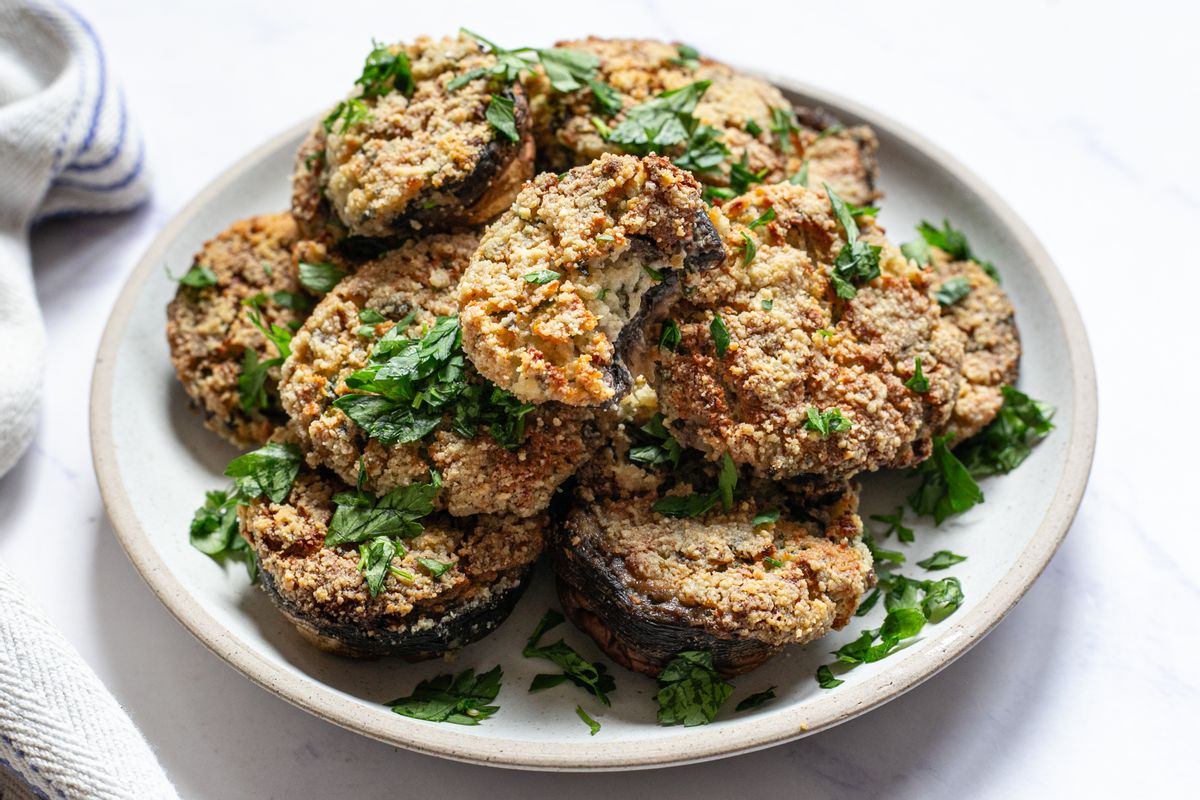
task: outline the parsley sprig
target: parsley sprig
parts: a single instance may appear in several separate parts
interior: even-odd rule
[[[664,416],[660,413],[656,413],[647,423],[631,432],[636,438],[646,443],[631,447],[628,456],[631,461],[644,467],[654,467],[662,465],[670,465],[672,469],[679,467],[682,449],[680,444],[663,424]]]
[[[910,507],[919,514],[933,514],[937,526],[948,517],[965,511],[984,500],[982,491],[971,474],[956,455],[949,449],[950,436],[938,436],[933,439],[932,455],[915,469],[915,474],[920,480],[918,487],[908,498]]]
[[[857,287],[867,283],[880,276],[879,257],[882,247],[863,242],[859,237],[859,230],[852,211],[828,184],[823,185],[835,214],[847,237],[847,242],[841,249],[830,272],[830,276],[837,296],[843,299],[853,299],[857,293]]]
[[[916,227],[921,239],[901,245],[901,251],[905,256],[923,265],[930,261],[930,247],[936,247],[945,252],[954,260],[968,260],[977,263],[995,282],[1000,283],[1000,274],[991,262],[979,258],[972,249],[965,234],[960,230],[954,228],[948,219],[943,219],[943,226],[939,228],[924,220]]]
[[[587,661],[561,639],[549,645],[539,645],[544,634],[564,621],[562,614],[552,609],[544,615],[527,641],[522,653],[526,658],[541,658],[551,661],[563,671],[558,674],[537,674],[530,685],[530,692],[551,688],[565,681],[570,681],[591,694],[607,707],[612,704],[607,694],[615,690],[615,681],[604,664]]]
[[[451,674],[446,674],[418,683],[412,694],[386,703],[397,714],[421,720],[467,725],[476,725],[498,712],[499,706],[491,705],[501,689],[502,670],[498,665],[489,671],[476,675],[473,669],[467,669],[456,677]]]
[[[659,690],[656,696],[658,707],[657,720],[663,726],[682,724],[688,727],[711,723],[722,706],[732,694],[733,686],[722,678],[714,668],[712,654],[704,651],[683,651],[676,655],[667,665],[658,677]]]
[[[652,510],[665,516],[677,518],[692,518],[701,516],[706,513],[720,501],[726,514],[732,510],[734,494],[738,480],[738,470],[729,454],[725,453],[721,460],[721,465],[718,475],[718,488],[707,493],[695,493],[688,495],[669,495],[661,498],[652,505]]]

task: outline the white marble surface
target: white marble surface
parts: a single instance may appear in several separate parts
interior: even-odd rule
[[[276,3],[259,0],[154,3],[78,0],[102,37],[148,140],[157,193],[148,208],[123,218],[54,223],[34,233],[34,256],[52,352],[46,375],[48,403],[34,447],[0,484],[0,558],[16,573],[134,716],[187,798],[444,796],[719,797],[770,792],[817,797],[1005,798],[1033,789],[1048,797],[1176,794],[1189,784],[1200,701],[1197,634],[1200,611],[1200,524],[1190,502],[1200,475],[1192,404],[1200,393],[1193,300],[1200,292],[1200,261],[1189,241],[1200,209],[1199,68],[1192,54],[1200,23],[1196,4],[1063,2],[981,4],[741,4],[731,16],[730,4],[606,3],[604,12],[535,4]],[[370,39],[449,31],[462,22],[503,42],[538,43],[589,32],[679,39],[734,62],[796,76],[877,108],[942,144],[995,187],[1041,237],[1073,289],[1090,332],[1099,374],[1102,421],[1091,485],[1067,542],[1025,600],[984,642],[933,680],[880,710],[821,735],[738,759],[660,771],[586,776],[527,774],[453,764],[379,745],[316,720],[247,682],[205,649],[171,618],[131,569],[106,520],[90,465],[86,405],[93,357],[107,314],[128,270],[163,223],[205,183],[252,146],[322,106],[350,81]]]

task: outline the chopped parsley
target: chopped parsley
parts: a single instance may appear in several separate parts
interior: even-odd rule
[[[306,295],[288,291],[276,291],[270,296],[274,303],[282,307],[302,313],[306,312],[312,308],[314,301]]]
[[[743,124],[743,130],[752,136],[756,137],[760,135],[763,130],[759,124],[752,118],[747,118]]]
[[[939,550],[927,559],[917,562],[918,565],[925,569],[930,571],[946,569],[954,565],[965,561],[967,557],[945,550]]]
[[[597,110],[602,112],[611,117],[619,113],[624,106],[619,92],[613,87],[599,80],[591,79],[588,84],[592,91]]]
[[[676,322],[671,319],[667,319],[662,322],[659,343],[662,348],[672,352],[676,351],[681,341],[681,332]]]
[[[514,102],[511,98],[496,94],[492,94],[486,111],[485,116],[490,125],[512,142],[518,142],[520,138],[516,125]]]
[[[781,568],[785,565],[783,561],[772,556],[765,556],[763,561],[768,570],[775,568]]]
[[[935,291],[934,296],[941,306],[951,306],[968,295],[972,289],[970,281],[967,277],[962,275],[949,278]]]
[[[923,374],[922,367],[922,358],[918,356],[915,359],[914,373],[909,379],[904,382],[904,386],[917,393],[928,393],[930,385],[928,378]]]
[[[779,148],[782,153],[788,153],[792,151],[793,147],[790,134],[801,131],[794,112],[790,108],[779,107],[771,107],[771,114],[772,118],[771,130],[779,140]]]
[[[359,337],[371,338],[376,335],[376,325],[387,321],[386,317],[377,311],[372,309],[365,309],[359,312],[358,317],[359,321],[363,323],[355,332]]]
[[[887,515],[871,515],[870,519],[876,521],[881,522],[889,526],[885,532],[880,537],[887,539],[894,531],[901,542],[910,543],[915,539],[913,530],[903,524],[903,520],[904,510],[903,506],[898,506],[895,514]]]
[[[581,706],[577,705],[575,711],[576,715],[589,727],[591,736],[596,735],[601,729],[601,725],[589,715],[587,713]]]
[[[263,496],[275,503],[282,503],[287,497],[300,468],[303,457],[299,448],[292,444],[271,442],[256,450],[239,456],[229,463],[224,474],[234,479],[235,491],[240,500],[247,501]]]
[[[914,246],[905,245],[901,247],[903,254],[923,264],[928,262],[929,258],[928,247],[936,247],[947,253],[953,260],[968,260],[977,263],[995,282],[1000,283],[999,272],[991,262],[982,260],[976,256],[963,232],[954,228],[948,219],[944,219],[942,228],[938,228],[924,219],[916,228],[921,237],[925,246],[918,245]]]
[[[869,244],[859,239],[859,231],[852,213],[845,203],[827,183],[823,185],[835,214],[843,228],[848,241],[840,250],[830,273],[831,279],[838,297],[844,299],[853,299],[857,293],[857,286],[870,282],[880,276],[879,257],[882,247]]]
[[[676,655],[667,665],[658,677],[659,690],[656,696],[658,707],[657,720],[663,726],[682,724],[688,727],[710,723],[714,720],[719,710],[732,694],[733,686],[722,678],[714,668],[711,653],[700,651],[683,651]]]
[[[840,133],[844,130],[844,126],[840,124],[835,124],[821,131],[814,140],[813,144],[815,144],[826,138]]]
[[[774,208],[770,208],[758,217],[747,226],[750,230],[766,224],[776,219],[776,212]]]
[[[410,98],[415,87],[407,54],[402,49],[394,54],[388,46],[373,41],[373,49],[367,57],[361,75],[354,83],[362,87],[362,98],[373,98],[397,91]]]
[[[196,510],[189,527],[189,541],[192,546],[219,562],[240,561],[244,564],[252,581],[256,579],[257,567],[254,555],[245,539],[239,535],[239,523],[237,513],[239,499],[236,490],[206,492],[204,504]]]
[[[629,451],[629,461],[647,467],[668,464],[673,468],[678,467],[682,452],[680,444],[666,428],[663,424],[663,414],[655,413],[648,423],[636,430],[641,434],[640,438],[648,439],[651,443],[632,447]]]
[[[595,92],[594,78],[600,62],[596,56],[586,52],[565,48],[542,49],[523,47],[510,50],[501,47],[480,35],[463,28],[463,32],[487,47],[498,61],[493,67],[474,69],[457,76],[447,84],[447,90],[453,92],[472,80],[485,76],[502,85],[510,84],[524,72],[531,71],[535,59],[540,62],[554,90],[560,92],[573,92],[589,84]]]
[[[648,277],[654,282],[659,283],[664,280],[664,276],[662,272],[654,268],[647,265],[643,265],[643,270]]]
[[[773,299],[767,298],[761,301],[761,306],[763,310],[768,311],[772,310],[773,306]]]
[[[746,231],[741,231],[740,233],[743,239],[743,253],[742,262],[743,266],[747,266],[752,262],[756,255],[757,251],[757,246],[753,237]]]
[[[949,516],[963,512],[984,500],[983,494],[969,471],[948,447],[950,436],[939,436],[933,438],[933,448],[931,456],[916,468],[915,473],[920,480],[919,486],[908,498],[909,506],[919,514],[932,514],[935,519],[935,524],[939,525]]]
[[[447,674],[419,682],[411,695],[385,703],[397,714],[421,720],[467,725],[476,725],[495,714],[500,708],[490,704],[495,700],[501,686],[502,671],[499,665],[491,670],[476,676],[473,669],[468,669],[456,676]]]
[[[979,434],[965,442],[957,451],[970,474],[977,478],[1010,472],[1022,463],[1032,452],[1032,447],[1049,433],[1054,427],[1052,420],[1054,408],[1047,404],[1034,400],[1011,386],[1002,387],[1003,404],[995,419]]]
[[[739,712],[754,709],[760,707],[770,701],[776,699],[775,686],[771,686],[765,690],[749,695],[738,703],[735,707],[735,711]]]
[[[464,438],[474,438],[481,425],[487,425],[494,440],[507,449],[515,448],[525,437],[525,418],[536,407],[521,402],[511,394],[489,383],[469,380],[468,368],[461,344],[461,332],[457,317],[442,317],[418,340],[403,335],[411,322],[411,316],[395,325],[374,345],[368,366],[345,379],[347,387],[357,393],[344,395],[333,402],[334,406],[346,413],[368,436],[387,446],[420,440],[437,428],[448,414],[452,429]]]
[[[699,68],[700,64],[699,60],[700,56],[698,50],[686,44],[679,44],[676,46],[677,56],[669,60],[671,64],[692,70]]]
[[[804,159],[798,172],[789,178],[789,182],[793,184],[808,188],[809,182],[809,159]]]
[[[712,81],[698,81],[673,90],[666,91],[627,110],[625,117],[612,129],[608,140],[635,154],[644,155],[653,150],[686,142],[697,130],[697,122],[693,116],[697,103],[710,86]]]
[[[434,559],[421,557],[416,560],[429,574],[433,578],[438,578],[447,572],[455,566],[455,562],[444,562]]]
[[[360,98],[351,98],[339,102],[323,121],[323,126],[326,133],[333,133],[336,125],[339,121],[342,123],[338,133],[343,134],[349,129],[370,119],[370,114],[367,106]]]
[[[827,438],[833,433],[838,433],[850,430],[853,426],[853,422],[844,416],[839,408],[830,408],[822,411],[811,407],[807,409],[807,419],[805,425],[807,429],[815,431],[823,438]]]
[[[713,318],[709,326],[717,357],[723,359],[728,351],[730,346],[731,339],[727,328],[719,313],[714,312]]]
[[[193,265],[188,271],[178,278],[171,273],[169,268],[165,268],[168,278],[181,284],[193,288],[204,288],[216,285],[217,281],[216,274],[207,266]]]
[[[595,237],[596,241],[611,242],[615,241],[615,237],[609,234],[602,233],[596,235]]]
[[[612,705],[607,693],[615,691],[615,681],[603,664],[587,661],[561,639],[549,645],[541,646],[539,641],[545,633],[565,621],[562,614],[552,609],[546,612],[527,641],[522,653],[526,658],[541,658],[551,661],[562,670],[561,674],[541,674],[537,675],[529,691],[545,689],[567,680],[589,692],[606,706]]]
[[[546,269],[542,269],[527,273],[522,276],[523,280],[529,283],[537,285],[543,285],[561,278],[561,274],[555,271]]]
[[[315,263],[299,262],[299,278],[302,285],[307,289],[315,294],[321,295],[330,291],[345,277],[347,273],[334,265],[329,263]]]
[[[769,510],[760,513],[753,518],[752,527],[756,528],[777,522],[780,517],[780,512],[777,510]]]
[[[816,675],[818,683],[821,688],[827,689],[834,688],[844,683],[844,681],[834,677],[832,671],[828,665],[823,665],[818,668]]]
[[[730,185],[733,191],[739,194],[745,193],[753,183],[762,183],[768,172],[768,168],[764,167],[757,171],[753,171],[749,169],[748,153],[744,152],[741,159],[731,164],[730,171]]]
[[[880,629],[865,630],[860,637],[838,649],[834,654],[839,662],[847,664],[870,663],[881,660],[893,652],[902,640],[914,637],[919,633],[926,623],[926,616],[919,608],[899,607],[889,610]]]
[[[670,495],[661,498],[652,506],[652,510],[665,516],[677,518],[692,518],[702,516],[720,501],[724,510],[728,512],[732,510],[734,494],[738,480],[738,470],[729,454],[725,453],[722,457],[718,477],[718,489],[704,494],[694,493],[690,495]]]

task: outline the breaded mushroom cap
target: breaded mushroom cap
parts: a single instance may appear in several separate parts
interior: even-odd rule
[[[181,284],[167,309],[167,336],[175,371],[193,406],[202,414],[204,425],[238,447],[247,447],[265,442],[284,417],[278,405],[276,386],[280,371],[277,365],[267,370],[261,392],[238,389],[248,352],[257,363],[268,362],[280,354],[251,321],[250,313],[259,312],[263,326],[298,324],[304,317],[311,302],[294,277],[291,252],[297,237],[296,227],[289,213],[260,215],[237,222],[205,244],[193,259],[193,267],[210,270],[216,283],[198,287]]]
[[[493,68],[497,59],[471,37],[461,35],[439,40],[421,37],[408,45],[393,45],[381,50],[393,57],[404,55],[409,63],[412,83],[410,90],[401,78],[378,96],[363,85],[339,107],[357,109],[330,121],[303,146],[294,181],[294,206],[314,212],[320,202],[311,193],[323,187],[329,206],[353,236],[384,237],[484,223],[505,209],[533,169],[533,142],[524,91],[518,83],[496,88],[487,78],[477,78],[451,90],[450,83],[465,73]],[[516,141],[489,122],[488,111],[495,95],[511,106]],[[321,137],[325,140],[323,154],[318,148]],[[314,215],[301,210],[306,221]],[[379,49],[370,58],[379,59]]]
[[[941,291],[952,281],[951,287],[968,290],[964,296],[942,306],[942,315],[966,335],[966,346],[957,398],[944,431],[953,435],[953,444],[960,443],[982,431],[995,417],[1003,404],[1002,386],[1015,384],[1018,377],[1021,348],[1014,307],[1001,287],[977,262],[966,260],[954,260],[939,248],[931,248],[930,265],[936,276],[930,287],[933,296],[948,299],[958,294]]]
[[[718,458],[724,453],[774,479],[808,473],[846,477],[862,471],[913,465],[929,455],[932,436],[948,420],[957,392],[963,349],[962,333],[941,317],[928,292],[931,275],[903,257],[866,218],[860,222],[862,240],[879,247],[879,277],[858,287],[854,299],[838,298],[829,273],[848,238],[824,192],[783,184],[757,188],[723,207],[727,220],[721,230],[732,253],[719,268],[692,281],[694,290],[672,312],[680,329],[679,345],[673,350],[661,347],[654,382],[668,425],[679,441]],[[728,344],[718,353],[718,327],[727,332]],[[918,358],[928,386],[914,380]]]
[[[390,566],[401,573],[387,573],[382,591],[372,598],[359,564],[360,554],[356,545],[326,546],[325,541],[335,509],[334,494],[349,488],[316,472],[304,470],[294,482],[290,495],[280,504],[261,498],[239,508],[240,530],[256,557],[265,591],[305,638],[323,650],[351,656],[403,655],[410,658],[429,657],[481,638],[501,623],[518,599],[523,582],[543,548],[547,519],[543,516],[520,518],[505,515],[458,518],[438,514],[421,520],[425,530],[405,541]],[[422,558],[448,566],[441,575],[432,575]]]
[[[509,211],[487,229],[458,289],[464,348],[482,375],[526,401],[540,403],[555,401],[576,406],[602,405],[627,391],[632,380],[624,361],[645,349],[640,333],[678,293],[679,272],[710,269],[724,254],[695,179],[663,158],[604,155],[593,163],[558,176],[543,173],[523,189]]]
[[[535,70],[525,79],[541,168],[559,171],[593,160],[605,152],[622,153],[622,146],[608,135],[628,116],[630,109],[662,94],[702,81],[710,83],[692,112],[700,125],[712,128],[729,153],[720,163],[697,171],[698,181],[717,187],[729,186],[734,163],[769,184],[806,174],[812,187],[827,182],[850,203],[866,204],[877,198],[876,136],[867,125],[844,126],[822,110],[794,108],[778,89],[760,78],[740,72],[713,59],[684,57],[679,46],[652,40],[590,38],[559,43],[556,47],[584,52],[599,59],[596,81],[613,88],[622,110],[609,114],[589,87],[565,94],[554,90],[543,71]],[[676,159],[686,148],[681,143],[658,153]]]
[[[321,301],[292,341],[293,355],[285,365],[280,391],[283,407],[296,424],[311,465],[327,467],[348,483],[356,482],[361,458],[366,474],[366,489],[379,493],[427,479],[430,467],[438,470],[444,483],[438,502],[454,516],[504,512],[526,517],[544,511],[559,484],[568,478],[589,453],[595,437],[590,412],[551,405],[534,410],[523,417],[524,435],[514,448],[505,448],[484,428],[468,439],[454,430],[449,418],[417,442],[387,445],[368,435],[333,401],[352,393],[345,380],[368,365],[375,344],[385,337],[396,323],[409,318],[404,335],[418,338],[441,317],[452,317],[456,311],[454,287],[479,242],[476,233],[434,234],[414,240],[363,266],[343,280]],[[482,380],[468,367],[468,381]]]

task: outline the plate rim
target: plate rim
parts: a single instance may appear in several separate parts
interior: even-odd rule
[[[188,222],[227,186],[285,142],[304,133],[314,124],[311,118],[290,127],[247,153],[210,182],[162,228],[122,286],[101,338],[92,379],[89,419],[93,464],[102,499],[117,538],[140,576],[172,615],[207,648],[253,682],[295,706],[346,729],[415,752],[475,764],[548,771],[597,771],[668,767],[732,756],[781,744],[838,725],[890,701],[934,676],[985,637],[1012,609],[1042,573],[1066,535],[1082,501],[1094,455],[1098,410],[1095,368],[1086,331],[1071,293],[1050,257],[1031,230],[995,192],[954,157],[902,123],[833,92],[778,75],[757,73],[796,98],[857,118],[895,137],[944,168],[999,219],[1045,283],[1064,332],[1072,379],[1073,418],[1060,478],[1047,512],[1012,567],[974,607],[948,620],[952,627],[938,638],[940,644],[833,696],[827,712],[816,718],[803,707],[782,710],[768,717],[725,728],[697,727],[660,741],[592,742],[586,745],[544,741],[534,748],[519,740],[469,735],[397,716],[382,728],[361,705],[348,703],[329,687],[313,687],[283,671],[254,650],[240,647],[235,637],[199,604],[171,572],[141,526],[118,473],[112,423],[112,393],[117,352],[144,284],[158,269],[167,248]]]

